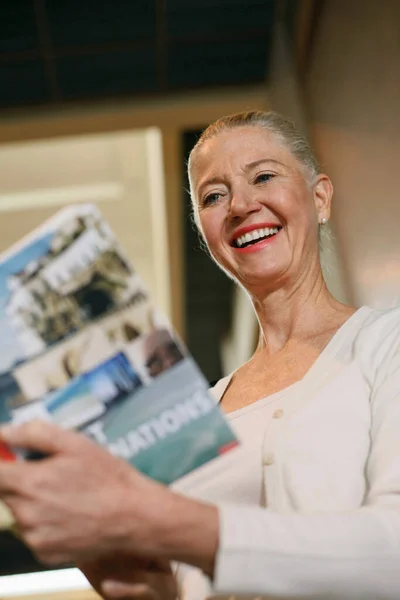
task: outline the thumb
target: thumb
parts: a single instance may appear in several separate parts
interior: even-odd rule
[[[105,580],[101,585],[101,593],[109,600],[161,600],[159,594],[157,593],[147,585],[142,583],[131,584],[113,580]]]
[[[74,432],[65,430],[52,423],[38,420],[34,420],[21,424],[16,424],[6,425],[0,428],[0,439],[10,447],[21,448],[37,451],[48,455],[55,454],[75,444],[75,438],[79,439],[80,436]]]

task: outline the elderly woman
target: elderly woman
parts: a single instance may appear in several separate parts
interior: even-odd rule
[[[185,478],[185,482],[170,490],[147,478],[82,437],[41,422],[2,429],[2,439],[9,443],[47,453],[49,457],[36,463],[2,464],[0,468],[0,493],[15,516],[20,535],[44,563],[76,562],[105,598],[150,598],[203,600],[209,596],[326,599],[399,599],[400,587],[400,311],[380,311],[365,307],[355,310],[336,301],[326,287],[320,266],[319,231],[330,218],[332,186],[328,177],[320,172],[307,143],[289,121],[274,113],[251,112],[224,117],[206,130],[191,153],[189,170],[195,217],[212,257],[250,296],[260,324],[260,342],[254,355],[246,364],[216,385],[214,392],[241,441],[241,448]],[[175,581],[169,562],[180,563]]]

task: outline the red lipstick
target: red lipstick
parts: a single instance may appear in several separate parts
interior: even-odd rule
[[[282,226],[277,223],[273,223],[267,222],[265,223],[259,223],[246,226],[236,230],[231,239],[231,243],[236,239],[241,236],[245,234],[258,229],[270,228],[281,228]]]
[[[235,249],[236,252],[244,254],[257,252],[257,251],[261,250],[274,241],[277,236],[282,228],[281,224],[273,223],[263,223],[261,224],[257,224],[251,225],[241,228],[237,230],[232,238],[231,242],[231,246]],[[278,228],[278,233],[266,238],[262,239],[247,246],[239,247],[233,242],[238,238],[252,231],[265,228],[274,229]]]

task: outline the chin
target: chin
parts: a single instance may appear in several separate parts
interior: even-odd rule
[[[265,265],[263,268],[245,271],[243,270],[239,273],[234,273],[232,274],[235,279],[240,282],[243,287],[251,293],[256,290],[265,289],[266,291],[270,290],[271,291],[281,286],[282,276],[284,271],[281,269],[265,269]]]
[[[268,264],[259,256],[252,259],[251,255],[241,264],[228,260],[224,257],[212,253],[212,256],[217,264],[229,277],[238,282],[251,293],[253,289],[266,288],[264,287],[273,289],[279,285],[287,269],[288,265],[282,261],[277,262],[268,260]]]

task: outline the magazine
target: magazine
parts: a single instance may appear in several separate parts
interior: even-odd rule
[[[75,205],[62,210],[6,253],[0,257],[0,422],[22,422],[38,418],[52,421],[64,428],[73,428],[84,433],[116,455],[129,461],[145,474],[168,485],[237,445],[237,440],[208,389],[207,382],[194,361],[165,318],[153,304],[141,279],[129,263],[115,236],[94,205]],[[1,447],[0,458],[11,459],[10,449]]]

